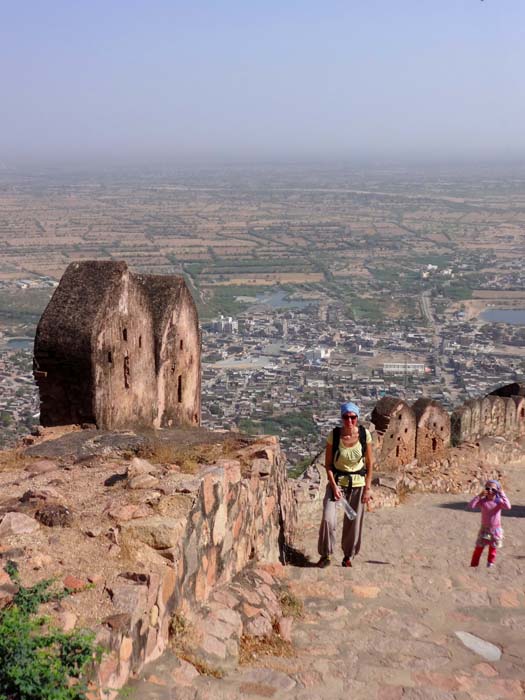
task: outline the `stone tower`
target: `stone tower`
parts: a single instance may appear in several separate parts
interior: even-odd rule
[[[102,429],[134,427],[166,427],[177,424],[200,425],[200,337],[196,307],[182,277],[143,275],[131,273],[125,262],[87,261],[69,265],[38,324],[34,350],[34,375],[40,391],[40,421],[45,426],[79,423],[93,423]]]
[[[412,406],[416,420],[416,448],[415,455],[420,463],[425,463],[444,456],[450,446],[450,437],[451,431],[450,418],[446,410],[438,403],[430,399],[421,397]]]
[[[411,461],[415,457],[416,435],[416,418],[413,410],[400,398],[385,396],[374,407],[371,418],[375,426],[378,439],[379,458],[382,465],[389,469],[394,469]]]

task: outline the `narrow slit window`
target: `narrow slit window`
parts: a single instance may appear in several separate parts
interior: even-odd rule
[[[123,340],[127,342],[128,338],[127,330],[125,327],[122,332]]]
[[[178,403],[182,403],[182,375],[178,375],[177,397]]]
[[[108,351],[107,355],[108,363],[111,364],[112,362],[112,352],[110,351]]]
[[[139,349],[142,348],[142,337],[140,334],[138,340],[138,345]]]
[[[130,370],[129,357],[125,355],[124,360],[124,367],[123,365],[124,373],[124,385],[126,389],[130,389]]]
[[[180,346],[179,344],[180,350],[183,350],[183,341],[181,338],[180,342]]]

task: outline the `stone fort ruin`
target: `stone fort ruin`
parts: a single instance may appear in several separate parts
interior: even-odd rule
[[[69,264],[37,327],[34,350],[34,376],[40,392],[40,421],[43,426],[94,423],[100,430],[136,427],[168,427],[174,425],[199,425],[201,388],[200,337],[197,310],[183,277],[134,274],[124,262],[102,261],[87,261]]]
[[[499,388],[486,396],[470,400],[457,408],[450,415],[439,403],[427,398],[420,398],[411,407],[400,398],[387,396],[380,399],[372,411],[371,420],[375,429],[377,458],[381,468],[393,471],[415,459],[422,465],[445,458],[450,447],[468,443],[476,443],[484,437],[499,437],[512,440],[525,436],[525,383],[512,383]]]

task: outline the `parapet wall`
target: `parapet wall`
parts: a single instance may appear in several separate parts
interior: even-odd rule
[[[428,399],[419,399],[411,406],[399,398],[385,396],[375,406],[371,418],[375,427],[376,447],[376,457],[381,470],[394,471],[417,458],[419,464],[428,464],[445,457],[450,447],[479,441],[482,437],[503,437],[509,440],[517,439],[525,435],[525,384],[515,383],[501,387],[485,397],[468,401],[454,410],[450,415],[438,402]]]
[[[213,591],[228,583],[252,561],[276,562],[280,560],[285,543],[290,538],[295,522],[295,506],[291,489],[287,479],[285,463],[277,439],[269,437],[247,448],[244,455],[251,459],[248,473],[237,459],[220,460],[200,477],[192,508],[179,517],[180,538],[169,554],[174,564],[151,570],[151,561],[145,569],[146,573],[133,575],[114,592],[119,602],[119,612],[128,613],[123,624],[119,615],[116,628],[102,631],[101,639],[112,650],[99,667],[98,682],[102,691],[121,687],[131,675],[136,675],[145,664],[159,657],[168,644],[170,622],[175,611],[190,615],[192,610],[206,602]],[[142,520],[132,520],[121,528],[123,546],[136,547],[138,541],[154,546],[152,531]]]
[[[511,439],[525,435],[525,396],[521,395],[509,396],[494,393],[482,398],[469,401],[456,409],[451,415],[452,429],[452,444],[457,445],[466,442],[475,442],[485,436],[499,436]]]

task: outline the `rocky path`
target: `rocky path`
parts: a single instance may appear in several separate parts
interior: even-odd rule
[[[305,602],[305,616],[294,625],[293,640],[297,655],[292,658],[269,657],[252,667],[242,667],[221,679],[194,675],[192,668],[165,654],[130,690],[130,697],[139,700],[229,700],[270,697],[294,700],[362,700],[517,700],[525,695],[525,465],[508,470],[507,491],[514,508],[504,520],[506,539],[494,569],[486,569],[485,556],[479,569],[470,569],[469,563],[480,515],[465,511],[465,496],[415,495],[400,507],[367,514],[364,546],[352,569],[342,569],[338,558],[328,569],[286,567],[290,589]],[[316,523],[303,531],[301,549],[316,561]]]

